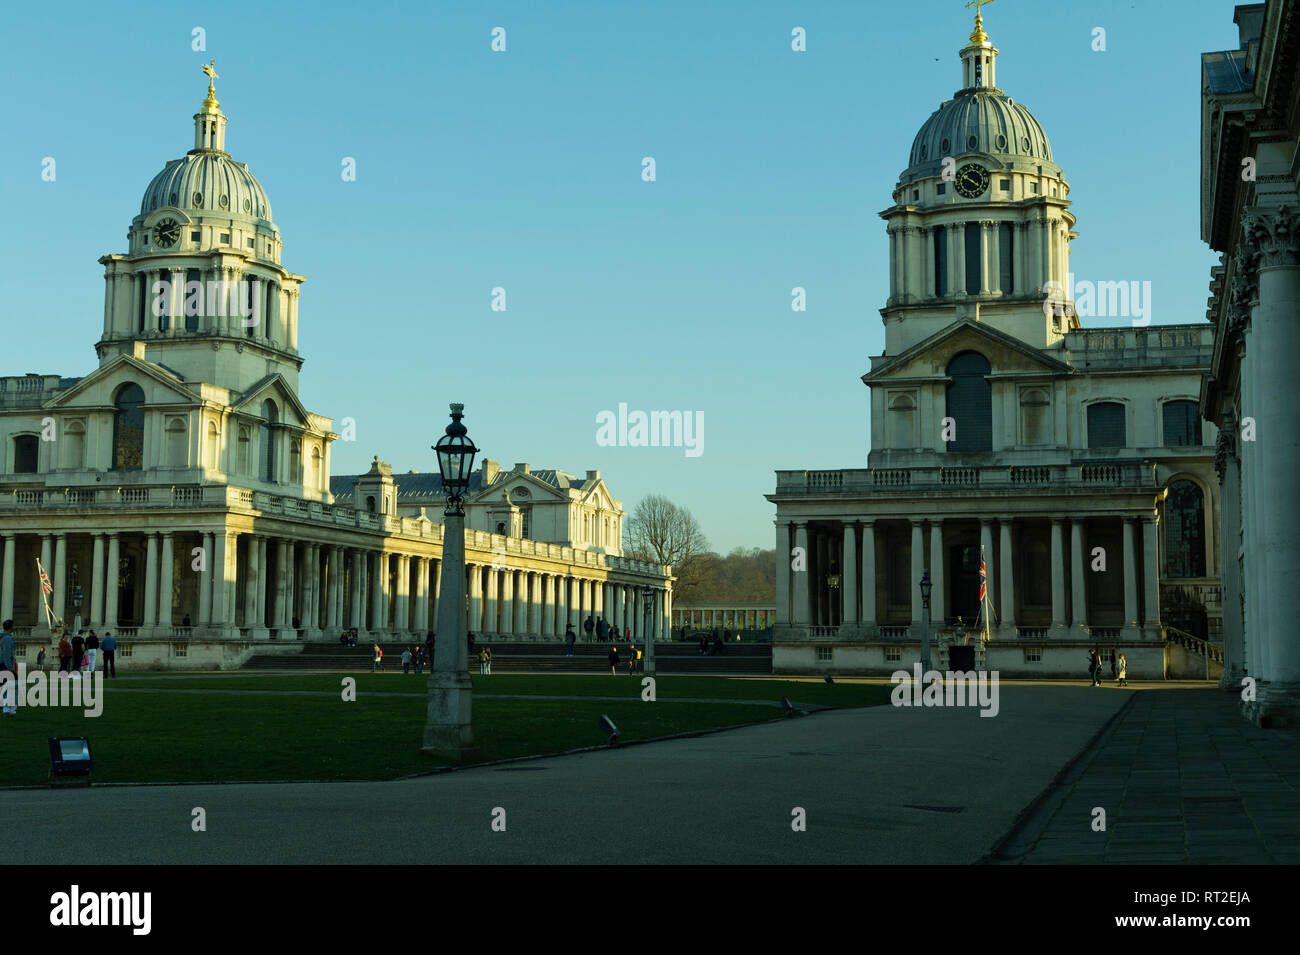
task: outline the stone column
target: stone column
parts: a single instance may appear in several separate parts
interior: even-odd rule
[[[930,520],[930,571],[932,587],[931,606],[931,619],[935,630],[940,629],[946,624],[946,567],[942,519]]]
[[[841,618],[844,624],[856,625],[858,618],[857,606],[859,591],[857,568],[857,551],[855,527],[851,522],[843,526],[843,580],[840,590],[843,602],[842,614]]]
[[[91,628],[97,631],[103,631],[104,621],[105,563],[105,543],[104,534],[93,534],[93,549],[91,599]],[[12,558],[9,548],[12,537],[6,537],[5,572],[7,576],[11,573],[9,566]],[[0,609],[0,621],[12,617],[12,607],[0,598],[0,603],[4,603],[8,610]],[[6,592],[12,593],[12,580],[10,579]]]
[[[964,229],[962,223],[948,223],[945,229],[945,236],[947,244],[948,265],[947,272],[948,294],[953,294],[965,291],[964,260],[963,242],[964,236]]]
[[[214,534],[211,567],[212,590],[211,605],[212,625],[220,631],[223,637],[229,624],[230,603],[227,599],[227,584],[229,579],[233,579],[233,569],[229,564],[229,535],[222,529]]]
[[[661,601],[661,622],[660,641],[669,643],[672,641],[671,621],[672,605],[672,591],[666,584],[660,593]]]
[[[431,622],[436,636],[437,629],[438,611],[438,605],[441,599],[441,572],[442,562],[440,558],[430,560],[431,587],[432,597],[430,610],[432,617]]]
[[[924,621],[924,611],[919,584],[924,573],[924,545],[922,520],[912,520],[911,549],[911,574],[909,580],[909,591],[911,595],[911,623],[914,635],[919,639],[920,631]]]
[[[1052,628],[1055,634],[1060,634],[1066,627],[1066,619],[1065,578],[1063,556],[1064,545],[1063,518],[1051,518],[1051,569],[1052,591]]]
[[[995,223],[991,220],[979,220],[980,228],[979,232],[981,243],[979,259],[981,270],[981,274],[979,286],[981,294],[988,294],[996,285],[996,278],[991,275],[991,267],[992,230]]]
[[[521,576],[520,586],[526,589],[528,604],[524,606],[522,593],[517,593],[518,610],[516,630],[530,636],[543,636],[543,604],[542,597],[543,575],[538,572],[528,571]]]
[[[500,571],[499,576],[498,594],[499,608],[499,631],[504,635],[514,635],[515,607],[516,600],[514,587],[515,585],[513,569],[507,568]]]
[[[495,634],[500,632],[498,617],[500,577],[501,573],[495,566],[488,566],[487,571],[485,602],[485,614],[484,633]]]
[[[264,622],[258,615],[259,600],[258,596],[264,585],[261,569],[260,552],[263,539],[259,536],[250,536],[247,547],[247,579],[244,600],[245,627],[251,630],[262,627]]]
[[[210,533],[204,533],[202,547],[204,571],[200,573],[198,581],[199,599],[199,614],[197,624],[201,626],[209,626],[212,622],[212,586],[214,559],[214,535]]]
[[[305,580],[308,608],[303,621],[304,627],[313,635],[318,635],[321,628],[321,604],[322,590],[321,567],[321,546],[317,543],[308,543],[306,549]]]
[[[1001,625],[1008,637],[1017,636],[1016,623],[1012,542],[1013,532],[1012,518],[1003,516],[1000,520],[1000,539]]]
[[[542,600],[540,632],[544,636],[556,636],[555,618],[555,607],[556,577],[551,574],[543,574],[540,579],[542,586]]]
[[[1258,298],[1251,315],[1252,336],[1258,343],[1255,377],[1259,391],[1254,413],[1258,437],[1253,450],[1258,466],[1257,503],[1270,516],[1258,524],[1259,539],[1251,544],[1255,552],[1267,556],[1262,568],[1260,596],[1262,610],[1261,673],[1264,684],[1259,692],[1256,720],[1259,726],[1300,727],[1300,638],[1295,627],[1300,614],[1300,519],[1300,436],[1295,428],[1293,403],[1282,397],[1293,381],[1300,344],[1300,228],[1294,205],[1251,209],[1242,226],[1259,247]]]
[[[1085,552],[1084,529],[1082,520],[1074,519],[1071,523],[1071,623],[1077,637],[1083,639],[1089,639],[1088,620],[1086,605],[1086,582],[1085,575],[1088,564]]]
[[[288,580],[287,565],[288,557],[287,542],[281,537],[275,541],[276,549],[276,556],[274,580],[274,586],[273,629],[280,630],[287,628],[289,619],[288,602]]]
[[[789,532],[789,521],[776,521],[775,571],[776,589],[776,603],[777,621],[779,625],[788,625],[791,621],[791,596],[790,592],[791,576],[791,550]]]
[[[477,563],[469,566],[470,573],[469,578],[469,631],[477,631],[480,636],[483,632],[483,594],[482,569]]]
[[[153,629],[157,624],[158,584],[159,571],[158,560],[158,540],[156,534],[149,534],[146,539],[147,549],[145,580],[145,603],[143,613],[143,627]]]
[[[51,572],[54,591],[52,596],[54,616],[60,620],[67,620],[66,614],[67,580],[67,546],[66,535],[58,534],[55,538],[55,554],[54,567]],[[68,626],[72,625],[73,621],[68,621]]]
[[[981,519],[981,556],[985,565],[985,581],[988,604],[992,611],[992,619],[1000,619],[995,581],[995,564],[993,542],[993,532],[991,519]],[[988,620],[990,631],[993,629],[992,620]]]
[[[413,557],[415,568],[415,606],[412,624],[413,630],[418,634],[423,634],[427,632],[428,610],[428,593],[427,589],[428,577],[428,559],[421,557]]]
[[[118,590],[120,559],[120,546],[118,534],[110,533],[107,540],[106,578],[104,581],[105,595],[104,627],[111,631],[118,629]],[[12,612],[12,601],[10,607]]]
[[[807,524],[803,522],[794,523],[795,531],[795,547],[797,556],[803,569],[797,569],[793,572],[794,614],[793,626],[808,628],[812,623],[810,602],[811,586],[811,574],[808,570],[809,553]]]
[[[1123,545],[1124,602],[1124,636],[1130,639],[1136,638],[1138,631],[1138,566],[1135,543],[1136,521],[1132,518],[1123,518],[1122,523]]]
[[[1145,592],[1144,597],[1144,621],[1147,627],[1152,629],[1146,635],[1148,639],[1161,639],[1159,608],[1158,575],[1158,554],[1157,521],[1155,517],[1143,517],[1143,553]]]
[[[15,534],[4,534],[3,580],[0,584],[0,622],[12,618],[14,603],[16,547]],[[97,576],[95,585],[98,592],[103,590],[102,576]]]
[[[299,601],[299,576],[297,567],[299,552],[298,544],[290,539],[287,543],[287,561],[285,568],[288,579],[286,589],[287,595],[286,626],[291,630],[296,631],[301,624],[301,605]],[[298,635],[294,632],[291,637],[296,640]],[[295,625],[295,617],[299,618]]]
[[[875,629],[877,623],[876,594],[876,550],[874,530],[874,521],[864,521],[862,527],[862,561],[861,584],[862,622],[865,628]]]
[[[1222,608],[1224,667],[1220,682],[1220,688],[1233,692],[1240,691],[1245,674],[1243,635],[1241,612],[1241,583],[1239,557],[1241,547],[1240,480],[1239,464],[1235,455],[1238,422],[1230,418],[1222,423],[1216,450],[1215,464],[1221,487],[1220,567],[1222,586]]]
[[[574,624],[575,632],[580,640],[586,635],[582,628],[581,583],[579,579],[575,577],[570,579],[569,610],[570,622]]]
[[[390,605],[393,597],[391,577],[392,569],[392,556],[386,552],[378,552],[376,564],[377,568],[376,587],[374,596],[378,618],[377,630],[386,631],[390,628]]]
[[[363,584],[366,573],[366,561],[365,552],[355,548],[352,552],[352,569],[349,622],[347,626],[351,629],[359,629],[363,627],[365,618],[362,598]]]
[[[1260,591],[1266,576],[1260,560],[1257,440],[1245,440],[1243,435],[1240,447],[1241,482],[1241,505],[1243,532],[1241,554],[1244,578],[1243,629],[1245,650],[1243,664],[1246,673],[1258,680],[1262,678],[1262,645],[1267,630],[1263,619],[1264,607]],[[1256,369],[1258,362],[1256,341],[1250,323],[1247,319],[1242,327],[1242,342],[1239,349],[1241,406],[1242,419],[1252,419],[1257,431],[1258,421],[1255,414],[1258,404],[1255,387]]]
[[[267,589],[265,583],[265,575],[270,565],[268,553],[269,540],[264,536],[259,536],[256,540],[258,559],[258,565],[260,577],[256,580],[256,609],[255,613],[256,625],[259,629],[266,629],[267,610],[266,605]]]
[[[158,606],[158,625],[168,636],[172,630],[173,591],[175,563],[173,534],[164,532],[161,536],[161,578],[159,583]]]
[[[396,591],[394,605],[394,629],[402,633],[408,633],[410,629],[409,556],[402,554],[398,554],[395,559],[396,565]]]

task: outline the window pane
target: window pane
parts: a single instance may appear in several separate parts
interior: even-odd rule
[[[1088,406],[1088,448],[1126,448],[1126,430],[1123,404],[1107,402]]]
[[[1165,502],[1165,533],[1167,577],[1205,577],[1205,562],[1203,496],[1199,487],[1190,481],[1179,481],[1170,485]]]
[[[1165,403],[1163,407],[1164,442],[1166,446],[1198,446],[1203,443],[1197,402],[1180,400]]]

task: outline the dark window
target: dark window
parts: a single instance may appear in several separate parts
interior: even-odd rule
[[[1197,402],[1186,400],[1167,401],[1163,406],[1164,445],[1169,446],[1198,446],[1203,444],[1201,424]]]
[[[1087,416],[1088,420],[1088,448],[1123,448],[1127,446],[1126,437],[1125,410],[1123,404],[1112,402],[1104,402],[1088,406]]]
[[[946,183],[938,183],[936,191],[937,195],[946,195]]]
[[[947,276],[947,243],[946,228],[942,226],[936,226],[933,232],[934,247],[933,251],[934,265],[934,295],[943,296],[947,294],[948,281]]]
[[[1014,292],[1014,228],[1013,223],[999,223],[999,286],[1004,295]]]
[[[37,435],[19,435],[14,438],[14,460],[13,473],[38,473],[38,462],[39,442]]]
[[[146,328],[146,316],[148,312],[148,290],[147,277],[143,274],[137,275],[137,286],[139,297],[139,306],[137,318],[137,323],[138,331],[143,332]]]
[[[376,504],[374,496],[369,496],[366,498],[367,508],[367,512],[372,514],[376,512]]]
[[[143,465],[144,406],[145,396],[141,387],[130,382],[119,390],[115,403],[116,410],[114,424],[113,453],[113,468],[119,470],[141,470]]]
[[[522,521],[521,536],[524,538],[530,538],[531,534],[531,505],[527,505],[521,508]]]
[[[171,283],[173,276],[169,270],[159,270],[157,281],[161,286],[161,290],[153,297],[158,303],[158,309],[160,313],[157,317],[157,327],[159,331],[166,331],[170,330],[172,305],[173,301]]]
[[[272,426],[278,422],[277,409],[275,403],[268,399],[262,403],[262,412],[263,420],[259,426],[259,476],[262,481],[269,482],[275,482],[275,475],[274,432]]]
[[[965,226],[965,291],[969,294],[976,294],[980,292],[981,286],[981,226],[975,222],[967,222]]]
[[[257,278],[247,277],[246,294],[242,288],[240,294],[241,307],[245,309],[244,319],[246,337],[253,338],[255,331],[254,320],[260,325],[261,317],[260,312],[261,292]]]
[[[1172,578],[1205,577],[1204,515],[1203,495],[1199,487],[1191,481],[1182,480],[1170,484],[1166,498],[1164,515],[1167,576]]]
[[[185,297],[187,302],[185,324],[186,330],[195,332],[199,331],[199,320],[204,312],[204,296],[200,269],[189,269],[186,273]],[[193,296],[193,304],[188,304]],[[190,314],[191,310],[195,314]]]
[[[947,450],[954,452],[975,452],[991,450],[991,386],[986,377],[991,369],[989,362],[979,353],[968,351],[959,354],[950,361],[946,371],[951,380],[947,387],[946,404],[946,415],[955,420],[955,440],[947,443]]]

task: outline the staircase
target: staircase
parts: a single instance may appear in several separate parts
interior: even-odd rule
[[[575,643],[574,657],[565,657],[563,643],[514,643],[495,645],[490,642],[476,643],[476,649],[489,645],[493,652],[492,673],[609,673],[608,643]],[[701,656],[695,644],[677,643],[655,645],[656,672],[671,674],[771,675],[772,671],[772,652],[770,644],[731,643],[721,655]],[[373,646],[344,647],[338,644],[304,643],[300,654],[256,654],[245,664],[244,669],[310,671],[315,670],[372,671]],[[381,644],[385,672],[401,672],[402,644]],[[620,673],[627,673],[627,643],[618,644]],[[470,660],[470,672],[477,672],[478,660]]]
[[[1165,651],[1165,679],[1195,679],[1218,680],[1223,670],[1223,648],[1197,636],[1164,624],[1162,628]]]

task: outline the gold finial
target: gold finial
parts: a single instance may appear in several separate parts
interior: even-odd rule
[[[981,44],[988,41],[988,36],[983,32],[982,24],[981,7],[995,1],[993,0],[972,0],[966,3],[966,7],[975,7],[976,13],[974,24],[974,30],[969,38],[971,43],[977,44]]]
[[[209,77],[209,85],[206,98],[202,105],[205,108],[211,108],[215,109],[219,107],[219,103],[215,96],[215,91],[213,81],[220,76],[215,72],[215,60],[211,60],[210,63],[201,67],[203,73]],[[985,0],[985,2],[991,2],[991,0]]]

